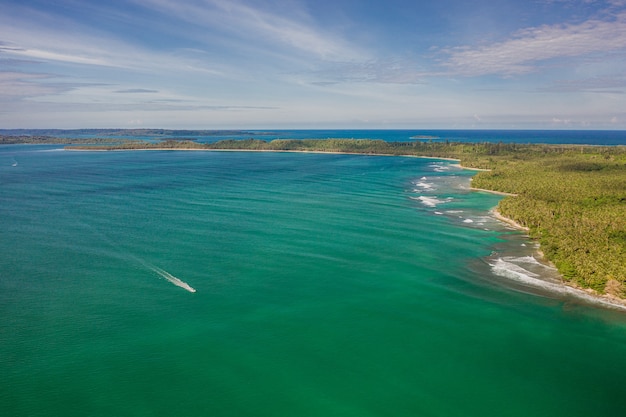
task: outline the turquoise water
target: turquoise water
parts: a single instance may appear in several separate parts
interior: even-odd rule
[[[50,146],[7,146],[0,148],[0,411],[7,416],[620,416],[626,414],[626,314],[589,304],[569,295],[547,293],[498,273],[493,260],[527,259],[533,248],[522,236],[501,226],[486,214],[500,197],[467,190],[472,172],[459,169],[450,162],[416,158],[270,153],[171,152],[65,152]]]

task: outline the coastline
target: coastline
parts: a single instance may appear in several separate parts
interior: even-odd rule
[[[509,225],[516,229],[521,231],[528,232],[530,229],[527,227],[523,226],[514,220],[504,216],[498,211],[497,207],[495,207],[490,210],[490,214],[495,218],[500,221]],[[485,190],[480,190],[483,191]]]
[[[101,152],[112,151],[122,152],[127,151],[188,151],[241,152],[268,152],[291,153],[333,154],[342,155],[383,156],[398,156],[451,161],[456,163],[451,165],[467,170],[478,171],[491,171],[487,169],[467,167],[460,164],[460,159],[454,158],[399,154],[388,154],[356,152],[302,150],[245,149],[217,149],[195,148],[146,148],[124,149],[101,149],[75,148],[70,146],[63,149],[71,151]],[[570,296],[595,305],[616,310],[626,311],[626,300],[607,294],[601,294],[592,289],[579,287],[576,283],[566,282],[560,274],[561,281],[556,290],[546,290],[555,295]],[[495,207],[488,212],[496,219],[518,230],[527,233],[530,229],[503,215]],[[517,194],[496,191],[487,189],[477,188],[470,186],[470,190],[486,192],[503,196],[516,196]],[[554,267],[545,257],[538,246],[536,253],[537,260],[547,265]]]
[[[626,300],[609,294],[601,294],[590,288],[584,288],[573,282],[566,281],[559,272],[560,281],[554,290],[545,289],[549,293],[557,295],[574,297],[584,302],[591,303],[596,306],[626,312]],[[522,232],[528,232],[530,228],[520,225],[518,222],[503,215],[494,207],[488,212],[497,220]],[[537,245],[534,256],[537,261],[556,270],[556,266],[546,258],[539,245]],[[491,192],[490,190],[476,189],[471,189],[475,191],[482,191]],[[492,192],[496,194],[503,194],[507,195],[506,193]],[[513,196],[515,194],[507,194]],[[529,237],[528,239],[533,240]]]
[[[460,162],[460,159],[455,158],[441,157],[425,156],[405,154],[394,154],[376,153],[354,152],[330,151],[308,150],[253,149],[223,149],[201,148],[140,148],[118,149],[107,149],[97,148],[91,149],[84,147],[70,146],[62,148],[63,150],[75,152],[122,152],[145,151],[189,151],[212,152],[243,152],[276,153],[299,153],[322,154],[349,155],[374,156],[399,157],[404,157],[430,159],[442,160]],[[463,169],[479,171],[490,171],[485,169],[465,167],[458,164],[453,165]]]

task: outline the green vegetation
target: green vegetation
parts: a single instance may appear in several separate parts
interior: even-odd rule
[[[624,297],[626,285],[626,151],[623,147],[615,148],[584,147],[579,149],[564,149],[557,152],[518,154],[507,157],[499,157],[491,172],[480,172],[473,180],[474,187],[516,193],[516,197],[504,198],[499,205],[499,212],[529,228],[531,237],[538,239],[546,258],[555,264],[565,279],[585,288],[591,288],[599,292]]]
[[[555,264],[565,279],[575,285],[624,298],[626,294],[626,147],[559,145],[543,145],[491,143],[451,143],[438,141],[388,142],[377,140],[330,139],[324,140],[276,140],[269,142],[254,139],[222,141],[210,144],[171,140],[155,143],[132,141],[113,146],[89,146],[80,149],[182,149],[339,152],[347,153],[424,156],[459,159],[464,167],[487,169],[473,177],[473,187],[515,194],[500,201],[498,209],[502,214],[529,228],[531,237],[538,240],[547,259]]]

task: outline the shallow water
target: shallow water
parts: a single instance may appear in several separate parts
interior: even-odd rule
[[[559,294],[510,277],[514,264],[549,284],[549,274],[533,263],[531,244],[487,215],[501,197],[467,190],[471,174],[447,162],[416,158],[270,153],[167,152],[63,152],[47,146],[8,146],[0,149],[0,317],[0,408],[6,416],[130,415],[231,416],[253,415],[346,416],[620,416],[626,412],[622,388],[626,380],[626,321],[623,313],[597,307],[570,294]]]

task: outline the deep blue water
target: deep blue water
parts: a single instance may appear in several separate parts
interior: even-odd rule
[[[338,138],[373,139],[379,139],[387,141],[402,141],[421,140],[471,142],[503,142],[559,144],[621,145],[626,145],[626,131],[595,130],[425,130],[419,129],[397,130],[339,130],[323,129],[321,130],[252,130],[242,131],[235,134],[200,136],[189,136],[201,142],[211,142],[227,139],[242,139],[255,138],[264,140],[283,139],[315,139]],[[88,138],[102,136],[96,133],[91,134],[84,131],[73,134],[69,131],[64,131],[57,136]],[[135,136],[135,138],[144,140],[163,139],[162,135],[156,138],[152,136]],[[24,131],[16,131],[0,130],[0,133],[13,134],[22,134]],[[26,133],[37,134],[36,129]],[[181,138],[177,134],[174,138]]]
[[[334,138],[379,139],[387,141],[399,141],[422,140],[468,142],[501,142],[563,144],[619,145],[626,145],[626,131],[539,130],[408,130],[287,130],[283,131],[254,131],[256,137],[267,139],[285,139],[292,138],[297,139],[312,138],[317,139]]]

